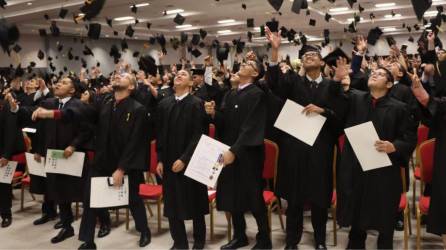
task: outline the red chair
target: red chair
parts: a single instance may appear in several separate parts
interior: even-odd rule
[[[212,189],[209,189],[208,192],[209,211],[210,215],[210,237],[212,241],[214,237],[214,209],[216,205],[216,190]]]
[[[413,176],[413,181],[412,185],[413,189],[413,196],[412,205],[413,211],[415,214],[416,208],[416,181],[421,179],[420,164],[420,160],[419,151],[418,149],[421,144],[427,140],[428,140],[429,128],[423,125],[418,126],[417,135],[417,140],[416,153],[415,162],[411,159],[412,164]],[[420,185],[420,193],[424,192],[422,191],[422,185]]]
[[[151,160],[149,168],[149,172],[147,173],[146,184],[140,184],[139,195],[144,200],[154,200],[157,202],[158,224],[158,231],[161,232],[161,208],[163,197],[163,192],[162,185],[158,185],[152,176],[152,174],[156,174],[156,169],[158,161],[157,157],[156,148],[156,142],[155,140],[151,142],[150,152],[151,154]],[[154,216],[149,205],[146,201],[145,203],[151,216]],[[127,230],[128,228],[128,220],[129,222],[128,215],[128,208],[127,211]]]
[[[210,124],[209,127],[209,137],[214,138],[215,138],[215,126],[214,124]]]
[[[420,177],[421,185],[431,183],[432,179],[433,171],[434,159],[435,143],[435,139],[431,139],[424,142],[419,146],[418,151],[420,162],[420,171],[421,175]],[[417,234],[416,245],[417,249],[420,249],[421,241],[421,215],[427,215],[429,210],[430,202],[430,197],[424,196],[421,192],[416,213],[417,219]]]
[[[404,226],[404,249],[407,250],[408,246],[409,234],[411,235],[412,233],[410,217],[410,211],[408,203],[407,194],[405,191],[407,187],[406,179],[406,175],[405,168],[401,166],[400,171],[402,182],[403,191],[401,194],[398,210],[398,212],[403,212],[404,218],[404,222],[403,220]]]
[[[265,153],[265,157],[262,177],[266,180],[268,185],[266,190],[264,190],[263,195],[264,201],[268,211],[268,219],[270,227],[269,230],[271,235],[271,215],[273,210],[275,209],[277,210],[282,230],[284,227],[281,208],[280,204],[280,200],[276,197],[273,191],[272,191],[275,185],[276,177],[276,172],[278,163],[279,151],[278,145],[272,141],[264,138]],[[228,224],[228,241],[232,240],[231,239],[231,217],[229,213],[226,213],[227,220]],[[269,180],[273,179],[273,187],[270,187]]]

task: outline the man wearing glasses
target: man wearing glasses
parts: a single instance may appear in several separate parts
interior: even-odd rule
[[[272,56],[270,66],[267,72],[267,81],[274,93],[284,101],[289,99],[305,107],[303,111],[308,115],[313,113],[325,116],[327,120],[313,146],[312,147],[285,133],[280,142],[281,150],[277,175],[276,194],[288,201],[286,228],[286,249],[296,249],[302,236],[304,204],[311,205],[312,222],[316,249],[326,249],[326,232],[327,210],[330,205],[332,190],[332,174],[333,152],[341,128],[337,114],[343,112],[337,108],[343,100],[342,95],[342,88],[337,84],[323,77],[321,71],[324,64],[318,48],[305,44],[299,53],[305,73],[300,75],[290,71],[285,73],[281,72],[278,66],[279,50],[281,39],[280,34],[271,32],[266,26],[266,36],[272,46]]]

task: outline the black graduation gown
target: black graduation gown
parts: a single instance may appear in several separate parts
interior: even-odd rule
[[[25,151],[25,147],[24,142],[23,135],[17,123],[17,115],[10,112],[9,105],[4,101],[0,99],[0,158],[5,158],[11,161],[11,156]],[[12,186],[9,184],[0,183],[0,212],[10,209],[12,205]]]
[[[230,212],[244,212],[248,211],[263,212],[265,208],[263,197],[263,181],[262,176],[264,157],[264,138],[267,113],[266,101],[264,92],[253,83],[241,90],[232,90],[227,93],[220,107],[215,116],[215,122],[218,133],[222,142],[230,146],[230,151],[235,154],[235,159],[234,163],[225,167],[222,171],[217,184],[217,209]]]
[[[193,91],[193,95],[199,98],[204,101],[208,102],[211,101],[215,101],[217,107],[220,105],[222,97],[222,90],[221,88],[216,81],[213,80],[211,85],[204,83],[199,87],[194,88]]]
[[[317,89],[312,92],[310,85],[306,77],[303,79],[294,72],[290,72],[283,74],[280,72],[278,66],[271,66],[267,72],[267,80],[272,91],[283,100],[289,99],[303,106],[312,103],[327,110],[323,115],[328,118],[321,131],[312,147],[281,131],[279,146],[280,150],[276,184],[276,194],[280,197],[286,199],[291,206],[303,206],[305,202],[310,202],[321,208],[327,208],[330,204],[333,185],[332,180],[333,150],[339,136],[342,125],[343,109],[345,100],[340,84],[324,79],[319,85]]]
[[[173,91],[171,87],[166,88],[162,88],[160,87],[157,89],[158,91],[157,101],[160,102],[166,97],[168,97],[172,95],[173,95],[174,92]]]
[[[134,92],[132,96],[133,98],[144,106],[147,112],[148,131],[150,138],[153,138],[155,131],[154,132],[156,117],[156,111],[157,101],[150,91],[150,90],[147,86],[142,83],[138,83],[138,88]]]
[[[163,181],[164,213],[166,217],[184,220],[193,219],[199,216],[209,213],[207,187],[204,185],[184,175],[185,169],[177,174],[172,171],[172,166],[175,161],[179,159],[187,165],[201,136],[204,132],[203,121],[205,114],[203,101],[189,94],[182,100],[177,102],[174,96],[167,97],[159,104],[158,111],[158,122],[159,128],[157,136],[157,147],[158,161],[163,163],[164,167]]]
[[[35,139],[37,142],[35,152],[46,158],[47,149],[53,149],[64,150],[69,146],[74,146],[77,152],[84,152],[84,144],[91,138],[91,132],[87,124],[78,120],[67,120],[63,119],[57,120],[39,120],[37,123],[38,133]],[[49,199],[59,203],[69,202],[82,201],[84,182],[87,175],[86,167],[84,166],[82,178],[78,177],[58,174],[47,174],[46,182],[47,188],[46,192],[43,190],[36,190],[47,194]],[[83,104],[80,100],[73,97],[63,106],[61,112],[72,112],[82,108]],[[51,98],[42,102],[41,107],[52,110],[57,110],[59,105],[59,99],[55,98]]]
[[[397,151],[389,155],[393,166],[363,172],[350,143],[347,138],[341,157],[341,163],[337,170],[338,223],[342,226],[348,226],[354,223],[364,230],[377,230],[383,233],[391,233],[394,229],[395,219],[402,191],[402,185],[400,169],[411,155],[415,147],[417,139],[412,127],[416,125],[409,113],[407,105],[387,95],[377,100],[375,109],[372,105],[372,98],[370,94],[362,91],[350,90],[349,94],[349,110],[345,124],[346,128],[372,121],[381,140],[386,140],[393,143]],[[352,222],[354,216],[358,221]]]
[[[430,128],[436,136],[436,142],[434,156],[433,178],[431,184],[432,187],[430,205],[428,216],[427,231],[434,234],[441,235],[446,234],[446,184],[445,180],[446,174],[446,131],[445,127],[446,123],[446,97],[440,98],[431,98],[425,111],[427,111],[425,118],[430,120],[431,126]]]

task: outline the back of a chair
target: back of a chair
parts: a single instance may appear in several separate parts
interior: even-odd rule
[[[215,138],[215,126],[214,124],[210,124],[209,127],[209,137],[214,138]]]
[[[424,125],[420,125],[418,128],[417,133],[417,146],[418,146],[422,143],[428,139],[429,129],[428,127]]]
[[[26,152],[30,152],[31,148],[31,139],[27,136],[25,134],[24,138],[25,148]]]
[[[420,157],[421,176],[421,180],[425,183],[430,183],[432,179],[433,169],[434,159],[435,143],[435,139],[430,139],[420,144],[419,149],[418,149]]]
[[[345,135],[346,134],[342,135],[338,138],[338,142],[339,152],[341,152],[342,153],[344,148],[345,142]]]
[[[264,140],[265,152],[265,156],[263,172],[262,177],[267,180],[270,179],[274,179],[274,184],[275,182],[275,178],[277,166],[278,165],[279,149],[277,144],[270,140],[266,139]]]
[[[149,168],[149,172],[153,174],[156,174],[156,169],[158,161],[156,147],[156,140],[152,140],[154,141],[151,141],[150,150],[150,159],[151,159]]]

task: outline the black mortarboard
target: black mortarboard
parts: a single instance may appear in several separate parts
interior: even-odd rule
[[[305,53],[314,51],[315,52],[321,53],[320,52],[320,51],[318,47],[310,45],[303,45],[301,49],[299,51],[299,59],[301,59]]]
[[[265,27],[266,26],[262,25],[260,27],[260,36],[263,37],[265,36]]]
[[[251,42],[252,42],[252,39],[253,35],[251,31],[248,31],[247,33],[248,41]]]
[[[112,28],[112,24],[113,20],[112,18],[106,18],[106,22],[108,25],[108,26]]]
[[[128,45],[126,39],[123,39],[121,42],[121,47],[122,51],[124,51],[128,49]]]
[[[411,33],[412,27],[411,26],[406,26],[406,27],[409,33],[410,31]]]
[[[113,31],[114,36],[118,36],[119,35],[118,31]]]
[[[200,29],[199,32],[202,39],[206,39],[205,38],[207,35],[207,31],[206,31],[202,29]]]
[[[330,41],[330,30],[328,29],[324,29],[324,40],[325,44],[328,44]]]
[[[65,65],[63,69],[65,73],[66,71],[67,73],[68,69]]]
[[[323,59],[328,66],[337,66],[336,61],[338,59],[341,57],[347,59],[347,62],[350,62],[350,59],[348,55],[340,48],[337,48],[331,52],[323,58]]]
[[[51,63],[49,64],[50,68],[53,72],[56,71],[56,68],[53,63]]]
[[[307,9],[306,12],[306,16],[309,16],[311,13],[309,9]]]
[[[184,17],[178,13],[175,17],[173,21],[177,24],[180,25],[182,25],[185,21],[185,17]]]
[[[131,12],[135,13],[136,14],[138,9],[136,5],[135,4],[131,6]]]
[[[7,4],[6,0],[0,0],[0,7],[4,9]]]
[[[35,67],[36,65],[37,64],[33,61],[31,61],[30,64],[31,67]]]
[[[20,33],[16,25],[8,23],[5,19],[0,19],[0,43],[2,47],[3,50],[9,54],[9,47],[18,41],[19,37],[20,37]]]
[[[87,68],[87,63],[84,58],[81,58],[81,64],[83,68]]]
[[[246,4],[243,3],[242,6],[242,7],[245,11],[247,7]]]
[[[287,31],[286,27],[282,26],[280,29],[280,33],[282,38],[286,38],[287,37],[288,29]]]
[[[396,42],[394,38],[392,37],[394,36],[387,36],[386,38],[387,44],[388,42],[389,47],[396,44]]]
[[[145,72],[150,75],[155,76],[157,75],[157,66],[153,57],[149,55],[143,55],[145,56],[141,56],[138,62],[139,68]]]
[[[90,23],[89,26],[88,33],[88,37],[92,39],[97,40],[100,38],[101,30],[101,24],[99,23]]]
[[[218,47],[217,50],[216,54],[218,61],[221,61],[219,62],[223,63],[223,61],[228,59],[229,51],[229,45],[225,43],[225,46],[221,47]]]
[[[49,20],[50,18],[48,14],[44,14],[44,18],[45,20]]]
[[[357,31],[356,27],[356,23],[357,22],[353,21],[349,24],[348,29],[348,31],[351,33],[356,33]]]
[[[43,60],[45,55],[44,56],[44,52],[41,50],[39,50],[37,55],[38,59]]]
[[[13,50],[17,53],[18,53],[22,50],[21,45],[20,47],[17,43],[13,48]]]
[[[194,68],[196,69],[191,69],[192,75],[203,75],[205,74],[205,70],[200,68]]]
[[[88,0],[90,1],[85,1],[85,5],[80,8],[81,12],[85,14],[84,19],[89,20],[97,16],[101,11],[104,5],[106,0]]]
[[[71,48],[68,52],[68,58],[70,61],[74,59],[74,57],[72,53],[72,52]]]
[[[52,61],[54,59],[52,57],[48,56],[47,59],[48,61]]]
[[[412,42],[413,44],[414,40],[414,39],[411,35],[408,39],[408,41]]]
[[[182,44],[186,43],[188,40],[188,36],[185,32],[181,32],[180,36],[180,40]]]
[[[197,45],[199,44],[201,38],[199,34],[193,34],[191,41],[192,44],[196,46]]]
[[[314,19],[310,19],[309,24],[311,26],[315,26],[316,24],[316,20]]]
[[[204,42],[200,42],[198,46],[201,48],[204,48],[206,46]]]
[[[266,26],[270,29],[271,32],[278,32],[278,30],[279,22],[277,21],[273,18],[271,21],[266,22]]]
[[[361,14],[364,10],[365,10],[359,3],[358,9]]]
[[[89,55],[94,56],[94,54],[90,48],[86,45],[85,44],[83,53],[86,57],[87,56]]]
[[[156,37],[156,41],[158,42],[161,47],[165,47],[166,43],[166,40],[163,34],[161,34]]]
[[[135,58],[139,57],[140,53],[139,51],[135,51],[133,54],[134,59]]]
[[[254,19],[252,18],[248,18],[247,21],[247,27],[249,28],[253,28],[255,26],[254,21]]]
[[[300,10],[303,9],[307,9],[308,7],[308,5],[307,0],[294,0],[291,11],[297,14],[300,14]]]
[[[47,36],[47,33],[45,29],[39,29],[39,35],[43,37]]]
[[[62,19],[64,19],[68,13],[68,9],[62,8],[61,8],[59,12],[59,17]]]
[[[375,45],[377,41],[381,36],[383,33],[383,31],[378,27],[375,28],[370,30],[368,34],[367,40],[368,44]]]
[[[109,55],[114,58],[115,62],[120,59],[122,55],[121,54],[117,46],[113,44],[110,50]]]
[[[63,44],[62,44],[58,42],[57,45],[57,49],[60,53],[63,49]]]
[[[299,37],[302,44],[302,45],[306,45],[307,43],[307,37],[301,32],[299,32]]]
[[[60,35],[60,30],[55,21],[52,21],[50,28],[50,30],[52,34],[52,35],[56,37]]]
[[[197,58],[201,56],[203,54],[199,51],[201,50],[195,49],[191,51],[191,54],[195,57]]]
[[[152,24],[153,23],[147,22],[146,25],[147,29],[150,29]]]
[[[15,76],[18,77],[22,77],[24,74],[25,73],[21,66],[21,64],[20,64],[16,67],[15,72]]]
[[[170,43],[171,43],[173,49],[176,50],[179,48],[180,40],[179,42],[178,38],[174,37],[170,39]]]
[[[351,8],[353,7],[353,4],[357,2],[357,0],[347,0],[347,1]]]
[[[420,20],[423,18],[425,12],[430,8],[432,4],[432,0],[411,0],[413,7],[415,13],[419,21]]]
[[[283,3],[283,0],[268,0],[268,1],[273,8],[277,11],[279,11]]]
[[[76,61],[80,60],[79,59],[79,56],[75,56],[74,59]]]
[[[125,35],[129,37],[133,37],[134,34],[134,30],[131,25],[128,25],[125,31]]]
[[[244,48],[245,48],[245,42],[244,42],[239,39],[238,41],[237,39],[236,48],[236,52],[237,54],[241,54],[242,53]]]
[[[413,26],[416,31],[420,30],[420,26],[417,24],[416,24]]]
[[[325,17],[325,21],[328,22],[329,22],[329,21],[332,17],[330,14],[326,13],[324,19]]]
[[[297,33],[294,29],[290,29],[287,34],[288,41],[290,41],[290,42],[294,40],[295,38],[296,33]]]

